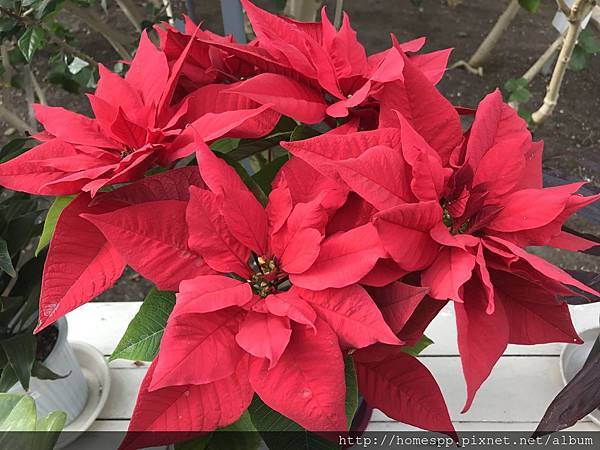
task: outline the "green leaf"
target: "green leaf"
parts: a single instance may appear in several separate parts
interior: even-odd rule
[[[345,407],[348,426],[349,430],[359,405],[358,394],[358,387],[355,366],[352,357],[349,356],[345,358],[345,372],[346,394]]]
[[[153,288],[146,297],[138,312],[132,320],[123,336],[108,361],[120,358],[121,359],[145,361],[152,361],[158,353],[160,342],[169,316],[172,311],[175,304],[175,295],[173,292],[161,291]]]
[[[519,0],[519,2],[520,6],[529,12],[534,13],[539,9],[540,1],[541,0]]]
[[[269,449],[274,450],[282,449],[289,450],[338,450],[339,446],[315,434],[310,432],[291,420],[270,408],[261,401],[259,397],[255,395],[251,404],[248,410],[253,423],[267,445]]]
[[[60,215],[65,207],[69,205],[75,196],[71,195],[72,196],[66,196],[56,197],[53,203],[49,209],[45,220],[42,233],[35,252],[35,256],[38,256],[39,252],[49,244],[52,238]]]
[[[593,34],[589,29],[584,29],[580,34],[578,38],[578,44],[583,50],[590,54],[600,53],[600,40],[596,38]]]
[[[261,443],[261,439],[254,426],[247,410],[236,422],[226,427],[217,430],[207,435],[197,439],[179,444],[176,444],[175,450],[257,450]]]
[[[239,146],[241,139],[237,138],[223,138],[213,142],[209,147],[214,151],[225,154],[230,152],[234,150]]]
[[[66,413],[56,411],[43,418],[37,418],[35,402],[32,398],[26,395],[8,394],[0,394],[0,448],[7,449],[52,450],[66,422]]]
[[[573,51],[572,57],[570,59],[568,68],[573,71],[579,71],[584,69],[587,65],[590,55],[580,46],[576,46]]]
[[[290,136],[290,141],[295,141],[302,140],[318,136],[320,133],[314,129],[306,125],[301,124],[297,126],[292,132]]]
[[[36,413],[35,401],[30,397],[25,395],[9,394],[0,394],[0,432],[29,431],[35,431],[37,418]]]
[[[0,341],[0,344],[5,352],[10,365],[13,368],[17,378],[25,390],[28,390],[31,373],[35,356],[36,343],[35,338],[31,333],[20,333]]]
[[[1,17],[0,20],[0,32],[8,32],[12,30],[17,26],[17,22],[13,19],[8,17]]]
[[[40,49],[44,46],[44,41],[45,37],[43,29],[37,26],[32,27],[27,29],[23,35],[19,38],[18,42],[18,46],[27,62],[31,62],[32,59],[36,51]]]
[[[13,265],[11,257],[8,250],[7,242],[3,239],[0,238],[0,269],[12,277],[16,277],[16,272]]]
[[[509,101],[512,101],[522,103],[526,103],[530,100],[532,95],[530,91],[526,88],[519,88],[511,93],[510,98],[509,96]]]
[[[4,367],[0,376],[0,392],[5,392],[12,388],[18,381],[17,377],[14,370],[10,364]]]
[[[511,93],[523,88],[527,88],[528,86],[528,82],[526,79],[522,78],[517,78],[519,79],[511,79],[505,82],[503,89],[508,93]]]
[[[289,155],[285,155],[281,156],[268,163],[260,170],[252,176],[254,180],[260,187],[264,193],[268,195],[271,190],[271,184],[273,180],[281,168],[289,159]]]
[[[56,373],[50,369],[40,361],[35,360],[33,365],[31,374],[36,378],[43,380],[52,380],[63,379],[69,376],[71,374],[70,370],[66,375],[60,375]]]
[[[404,352],[413,356],[417,356],[418,355],[430,345],[434,342],[426,336],[424,334],[421,338],[414,346],[410,347],[406,347],[401,350],[404,351]]]
[[[54,448],[62,430],[65,426],[67,417],[65,413],[61,411],[55,411],[43,418],[38,418],[36,425],[36,432],[33,437],[34,438],[33,449],[36,450],[50,450]]]

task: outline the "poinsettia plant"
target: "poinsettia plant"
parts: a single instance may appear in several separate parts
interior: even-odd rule
[[[524,249],[532,245],[549,245],[578,252],[596,244],[562,230],[563,223],[578,210],[598,199],[577,194],[581,183],[543,189],[541,181],[542,143],[534,142],[524,123],[495,91],[474,110],[452,106],[435,87],[445,70],[449,50],[419,54],[424,38],[400,44],[393,36],[391,49],[368,56],[346,18],[338,31],[324,13],[319,23],[303,23],[269,14],[242,0],[257,39],[245,45],[201,29],[188,20],[184,33],[164,24],[156,28],[158,48],[145,33],[124,79],[103,68],[96,93],[89,96],[94,119],[57,108],[37,107],[38,119],[46,129],[35,137],[42,143],[0,166],[1,185],[34,194],[57,196],[59,215],[53,233],[44,270],[38,331],[112,286],[127,265],[155,284],[112,357],[152,362],[142,383],[123,450],[194,439],[219,441],[218,430],[271,431],[294,430],[324,448],[337,448],[338,436],[354,432],[351,425],[360,401],[412,426],[456,436],[441,390],[416,355],[429,343],[423,332],[449,301],[456,310],[459,349],[467,386],[466,411],[508,343],[580,342],[562,297],[597,292]],[[294,437],[262,435],[271,449],[292,448]],[[245,432],[245,448],[256,446],[256,438]]]

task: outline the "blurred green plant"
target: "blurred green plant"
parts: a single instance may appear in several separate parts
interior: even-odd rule
[[[44,211],[42,200],[23,193],[18,193],[1,189],[0,194],[0,392],[5,392],[18,383],[27,391],[32,376],[42,379],[55,379],[63,376],[54,373],[42,363],[47,355],[46,349],[38,348],[38,339],[42,339],[46,334],[41,333],[39,338],[32,334],[37,322],[39,297],[45,253],[41,253],[38,257],[34,257],[35,246],[42,229],[41,219]],[[28,140],[22,140],[18,148],[14,142],[0,149],[0,160],[28,149]],[[57,329],[46,332],[57,334]]]
[[[135,45],[140,31],[168,18],[165,11],[170,2],[151,0],[143,3],[143,7],[131,0],[103,0],[99,2],[92,0],[0,0],[0,88],[22,90],[29,105],[35,102],[46,104],[46,91],[48,86],[57,86],[71,93],[80,93],[94,88],[97,79],[98,55],[87,53],[80,45],[83,35],[89,31],[100,40],[105,40],[114,51],[114,55],[108,55],[108,59],[114,61],[127,60],[132,57],[131,50]],[[26,121],[13,111],[8,103],[9,95],[4,95],[4,103],[0,105],[0,119],[22,133],[35,131],[36,124],[31,107]],[[132,26],[130,32],[123,32],[107,22],[106,15],[113,19],[121,13]],[[116,63],[123,70],[123,63]]]
[[[44,417],[38,417],[34,400],[30,396],[11,394],[0,394],[0,448],[7,449],[48,450],[53,449],[66,421],[66,416],[65,412],[55,411]]]

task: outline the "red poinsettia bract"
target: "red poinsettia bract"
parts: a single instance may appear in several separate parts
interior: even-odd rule
[[[267,134],[275,125],[280,115],[239,95],[222,93],[218,85],[203,86],[176,104],[172,104],[180,73],[188,54],[189,46],[182,51],[174,65],[170,67],[164,53],[156,48],[144,32],[135,56],[124,79],[101,66],[100,77],[95,94],[88,96],[95,118],[90,118],[61,108],[35,105],[36,117],[44,127],[44,131],[34,136],[44,143],[0,166],[0,184],[9,188],[40,195],[65,195],[88,191],[93,196],[103,187],[141,178],[148,169],[157,165],[165,165],[194,152],[190,145],[194,138],[185,126],[193,122],[206,141],[211,141],[228,134],[239,137],[258,137]]]
[[[281,185],[272,192],[266,210],[262,207],[229,166],[199,142],[198,159],[204,181],[209,188],[192,187],[185,211],[189,252],[199,254],[212,273],[180,281],[175,309],[169,319],[161,345],[161,350],[142,387],[130,431],[208,431],[233,422],[247,407],[254,392],[269,406],[312,431],[341,431],[346,429],[345,403],[344,352],[378,343],[397,345],[401,343],[386,323],[376,304],[365,289],[355,283],[385,254],[379,245],[374,228],[370,225],[323,240],[323,234],[330,210],[343,204],[347,192],[339,189],[325,192],[306,203],[294,203],[289,189]],[[156,216],[157,207],[164,211],[168,205],[154,202],[125,207],[109,213],[83,216],[98,227],[126,261],[134,266],[162,256],[132,237],[133,228],[150,221],[163,241],[171,240],[173,220],[167,215]],[[303,289],[301,275],[311,270],[319,260],[324,268],[322,278],[312,274],[311,280],[319,278],[321,290]],[[428,384],[399,386],[406,391],[428,389],[433,380],[422,366]],[[234,403],[214,392],[239,393]],[[323,264],[323,254],[331,259],[337,270],[333,271]],[[153,270],[171,270],[168,263],[162,267],[157,260]],[[363,253],[363,261],[351,259],[347,255]],[[367,358],[362,366],[367,374],[372,360]],[[444,409],[439,390],[432,395]],[[443,431],[452,428],[448,418],[443,424]],[[368,377],[369,392],[382,392],[376,390]],[[158,277],[146,268],[149,278],[154,280]],[[368,267],[356,270],[362,264]]]
[[[424,125],[421,136],[404,116],[396,110],[395,127],[343,135],[325,135],[304,141],[285,143],[286,148],[359,196],[365,204],[362,223],[372,223],[376,228],[382,244],[394,262],[407,272],[420,272],[422,285],[430,289],[429,296],[440,301],[453,300],[457,318],[458,342],[468,389],[465,411],[471,404],[475,393],[509,343],[530,344],[553,342],[580,342],[571,322],[567,305],[556,296],[574,294],[567,286],[572,286],[591,293],[595,292],[563,271],[522,248],[533,245],[549,245],[572,250],[581,250],[596,245],[561,230],[563,223],[577,210],[597,200],[599,196],[585,197],[576,194],[582,183],[542,189],[541,178],[541,145],[531,141],[531,136],[524,123],[496,92],[488,96],[479,106],[472,127],[453,147],[433,147],[429,144],[445,135],[432,136]],[[443,103],[428,114],[449,115]],[[449,133],[461,126],[456,115],[456,122],[446,124]],[[416,123],[425,125],[423,115]]]

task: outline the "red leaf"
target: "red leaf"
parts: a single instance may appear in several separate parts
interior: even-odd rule
[[[290,280],[294,285],[308,289],[318,290],[333,287],[338,288],[348,286],[355,283],[367,274],[375,265],[378,259],[386,256],[385,252],[381,246],[377,233],[372,224],[367,224],[346,232],[341,232],[327,239],[322,243],[320,253],[314,264],[302,274],[290,274]]]
[[[444,49],[442,50],[422,54],[412,55],[409,60],[425,75],[429,81],[435,85],[441,80],[446,70],[449,57],[453,49]]]
[[[487,378],[494,366],[505,350],[509,340],[509,324],[502,302],[496,301],[493,314],[486,313],[487,301],[480,287],[470,284],[465,289],[465,303],[454,302],[458,334],[458,345],[467,387],[467,398],[462,413],[466,412],[470,407],[477,391],[481,385]]]
[[[238,345],[250,354],[258,358],[264,358],[269,360],[269,370],[276,366],[281,357],[288,345],[292,332],[289,319],[285,317],[249,311],[242,322],[240,323],[239,330],[235,338]]]
[[[366,149],[359,157],[339,161],[336,165],[338,173],[351,190],[358,194],[379,210],[387,209],[414,200],[409,183],[409,168],[399,150],[383,146],[376,146]]]
[[[226,224],[233,235],[237,240],[257,254],[265,256],[267,252],[267,216],[265,211],[256,198],[251,192],[247,190],[232,190],[225,193],[223,203],[223,213]]]
[[[174,318],[184,314],[198,314],[212,312],[233,306],[242,306],[251,301],[253,297],[253,293],[249,284],[232,278],[219,275],[204,275],[192,279],[181,281],[179,288],[179,292],[177,295],[177,306],[170,317]]]
[[[255,358],[251,358],[249,377],[252,386],[260,397],[267,405],[310,431],[338,431],[347,429],[345,413],[345,391],[344,364],[336,335],[324,321],[316,320],[317,333],[303,325],[294,325],[292,337],[288,347],[276,366],[269,370],[267,360]]]
[[[311,304],[320,318],[326,320],[329,325],[338,336],[341,345],[346,348],[361,348],[366,347],[376,342],[391,344],[401,344],[389,327],[374,301],[364,289],[356,284],[340,289],[328,289],[321,291],[313,291],[296,288],[294,292]]]
[[[458,302],[462,302],[461,287],[471,278],[475,263],[475,257],[468,252],[459,248],[453,247],[445,247],[441,251],[433,264],[422,273],[422,285],[431,288],[429,295],[434,298],[442,300],[450,299]]]
[[[600,296],[600,293],[580,282],[561,269],[551,264],[545,260],[524,250],[508,241],[495,237],[489,236],[488,239],[497,243],[504,247],[510,252],[518,257],[525,262],[533,269],[545,278],[567,285],[573,286],[578,288],[593,295]]]
[[[154,361],[142,383],[130,423],[128,433],[118,450],[129,450],[171,444],[175,440],[179,441],[188,440],[202,432],[208,432],[229,425],[239,419],[252,400],[253,392],[247,377],[247,361],[245,357],[237,366],[237,372],[226,378],[208,384],[170,387],[150,392],[149,386],[159,360]],[[164,434],[159,432],[169,432]]]
[[[448,161],[451,153],[462,141],[462,129],[458,114],[449,101],[445,99],[435,87],[414,64],[410,59],[405,59],[404,76],[404,81],[398,81],[386,84],[378,96],[381,102],[381,111],[380,126],[394,126],[397,122],[396,112],[400,113],[411,123],[414,128],[440,155],[445,165]]]
[[[309,85],[294,80],[286,76],[270,73],[263,73],[251,78],[227,91],[243,95],[256,102],[265,105],[271,105],[272,109],[284,115],[291,117],[300,122],[308,124],[315,124],[321,122],[325,117],[326,104],[322,94]]]
[[[161,343],[161,352],[148,390],[153,391],[174,386],[206,384],[231,376],[235,372],[236,366],[244,354],[243,350],[237,345],[235,337],[242,316],[240,311],[225,310],[202,314],[187,314],[185,303],[182,312],[177,311],[179,307],[177,303],[174,312],[175,316],[168,321]]]
[[[359,391],[368,404],[381,410],[391,418],[426,430],[446,433],[456,439],[456,435],[441,391],[435,380],[427,368],[414,357],[405,353],[400,348],[388,347],[386,359],[373,361],[370,355],[371,349],[367,348],[356,352],[354,356]]]
[[[107,137],[95,120],[59,107],[51,107],[38,104],[33,105],[37,120],[43,125],[46,132],[69,143],[104,148],[114,148],[117,143],[113,140]]]
[[[93,215],[81,215],[97,226],[111,244],[116,248],[128,265],[163,290],[177,290],[180,281],[213,272],[201,257],[190,250],[187,243],[188,233],[185,218],[186,202],[174,200],[163,200],[126,207],[107,214]],[[170,213],[157,215],[157,211],[167,211]]]
[[[466,149],[467,155],[466,163],[473,169],[477,168],[482,157],[488,150],[498,143],[507,140],[531,139],[531,135],[523,119],[518,116],[517,112],[503,101],[501,92],[497,90],[486,96],[480,103],[477,109],[474,121],[470,131]]]
[[[78,216],[83,212],[105,212],[115,205],[106,204],[102,207],[91,208],[88,206],[91,200],[88,194],[81,194],[60,213],[45,264],[40,297],[38,332],[69,312],[92,299],[108,289],[116,282],[125,268],[125,264],[116,250],[92,224]]]
[[[272,314],[279,316],[286,317],[298,323],[311,326],[316,331],[314,324],[317,317],[316,313],[312,307],[297,294],[293,286],[291,290],[270,295],[265,298],[265,304],[268,311]]]
[[[377,305],[385,321],[394,334],[398,333],[402,330],[413,314],[415,310],[428,292],[427,288],[412,286],[398,281],[381,288],[371,288],[367,290]]]
[[[369,148],[381,145],[393,148],[400,148],[400,134],[397,129],[389,128],[390,129],[381,128],[377,130],[345,134],[329,133],[306,140],[289,142],[284,142],[280,144],[294,155],[303,160],[316,170],[328,176],[336,177],[336,170],[331,167],[331,160],[340,160],[358,157]]]
[[[555,342],[576,343],[582,343],[573,326],[568,306],[565,302],[557,299],[555,294],[531,282],[505,272],[493,271],[492,276],[496,287],[495,291],[496,295],[503,303],[510,328],[509,342],[515,344],[529,345]]]
[[[53,195],[57,196],[78,193],[88,180],[84,179],[75,180],[71,183],[55,186],[51,184],[65,177],[69,174],[55,168],[51,164],[53,160],[62,158],[79,156],[79,154],[72,145],[58,139],[54,139],[41,144],[14,158],[0,165],[0,184],[6,188],[38,195]]]
[[[245,277],[249,276],[248,260],[250,251],[234,237],[229,229],[221,212],[222,202],[217,195],[205,189],[190,188],[190,199],[186,211],[186,218],[190,234],[188,242],[190,249],[202,256],[208,265],[215,270],[224,273],[232,272]]]
[[[374,223],[383,246],[392,257],[404,270],[411,271],[424,269],[432,263],[439,251],[440,245],[431,238],[430,231],[441,222],[442,211],[437,201],[432,201],[421,203],[403,204],[378,213],[374,217]]]
[[[149,38],[146,30],[144,30],[141,37],[134,57],[126,74],[125,79],[140,92],[144,104],[149,105],[158,105],[161,96],[166,86],[169,75],[169,66],[165,54],[156,47]],[[148,68],[152,67],[152,76],[148,76]]]
[[[571,195],[581,187],[581,183],[574,183],[568,185],[542,189],[526,189],[514,192],[506,197],[503,203],[503,208],[486,227],[497,231],[511,232],[541,227],[549,223],[559,216],[564,210]]]

